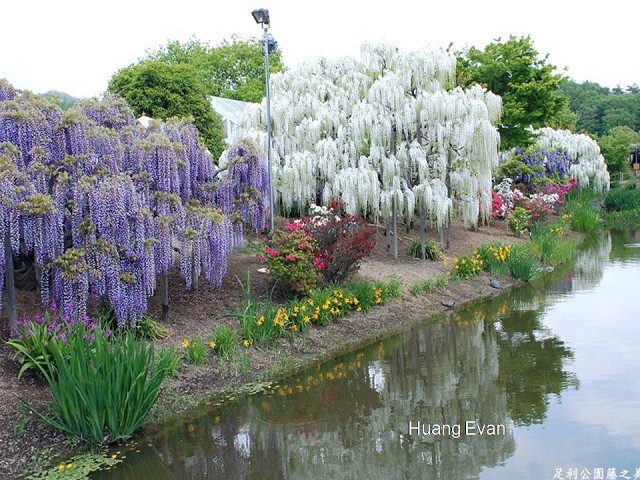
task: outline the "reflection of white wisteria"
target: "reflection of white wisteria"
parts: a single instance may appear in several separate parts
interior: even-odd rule
[[[599,283],[602,279],[604,268],[609,261],[610,253],[612,249],[612,240],[609,232],[605,232],[594,241],[589,242],[586,248],[581,249],[577,252],[574,265],[573,291],[581,291],[591,289]]]
[[[506,436],[441,436],[421,437],[408,435],[408,420],[436,423],[462,424],[466,421],[510,425],[506,409],[506,395],[497,382],[499,367],[495,332],[480,323],[457,328],[451,324],[433,325],[414,330],[402,344],[392,350],[385,359],[372,362],[357,376],[361,398],[353,397],[354,406],[334,405],[327,411],[331,416],[312,426],[299,424],[299,419],[291,418],[287,424],[275,425],[258,420],[254,414],[244,428],[250,428],[252,441],[250,463],[274,449],[279,471],[287,478],[360,478],[383,479],[465,478],[479,473],[483,467],[502,462],[513,453],[515,446],[510,426]],[[244,462],[241,451],[236,460]]]
[[[384,389],[386,385],[386,381],[384,372],[382,367],[381,362],[372,362],[368,367],[368,375],[370,379],[370,385],[376,392],[381,393]]]
[[[496,331],[480,321],[461,326],[450,323],[422,326],[407,333],[402,341],[395,339],[370,349],[369,354],[359,353],[349,360],[301,376],[312,380],[307,394],[300,383],[283,386],[274,394],[248,398],[247,407],[222,416],[216,411],[178,427],[184,431],[167,430],[154,441],[156,448],[147,452],[138,469],[132,469],[118,479],[145,478],[146,465],[157,464],[168,470],[163,476],[169,478],[324,479],[461,479],[477,476],[483,467],[492,466],[504,461],[515,452],[512,425],[508,417],[506,394],[499,381],[499,358]],[[507,425],[507,434],[495,436],[439,436],[423,437],[408,434],[409,420],[434,423],[462,424],[466,421]]]
[[[560,299],[563,294],[568,294],[572,292],[587,291],[599,284],[602,279],[604,268],[608,264],[610,255],[612,251],[612,238],[608,231],[602,234],[589,238],[582,243],[577,250],[573,261],[566,265],[559,266],[554,273],[543,273],[541,278],[536,279],[532,284],[523,285],[511,294],[511,310],[523,312],[537,312],[541,315]]]
[[[570,382],[562,363],[571,353],[558,338],[543,330],[538,311],[513,310],[502,296],[480,308],[460,309],[451,322],[417,327],[400,338],[391,339],[338,361],[323,365],[271,390],[270,394],[249,397],[244,407],[225,413],[215,410],[186,424],[179,424],[180,432],[168,429],[154,442],[157,446],[148,462],[164,465],[174,478],[319,479],[461,479],[477,477],[483,469],[503,463],[515,452],[514,425],[538,424],[546,415],[547,395],[560,393]],[[503,424],[507,426],[506,435],[486,436],[459,436],[421,436],[408,434],[408,421],[452,425],[475,421],[479,424]],[[483,320],[498,315],[503,319],[499,331]],[[133,474],[121,478],[144,478]]]

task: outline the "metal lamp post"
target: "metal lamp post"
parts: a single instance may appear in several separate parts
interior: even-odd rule
[[[270,92],[269,69],[269,53],[276,50],[277,46],[277,42],[269,35],[268,30],[270,23],[269,11],[263,8],[252,11],[252,15],[257,24],[261,24],[263,31],[263,39],[265,63],[266,99],[267,146],[267,155],[268,165],[270,226],[270,236],[275,232],[274,219],[275,214],[274,209],[273,181],[272,176],[272,162],[271,143],[272,133],[270,115]]]

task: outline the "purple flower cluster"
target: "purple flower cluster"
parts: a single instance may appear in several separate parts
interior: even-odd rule
[[[28,93],[19,93],[4,81],[0,81],[0,192],[0,234],[9,233],[13,251],[17,253],[21,243],[41,268],[41,297],[46,305],[52,297],[65,309],[82,318],[90,295],[104,298],[113,306],[119,324],[132,323],[146,311],[148,296],[154,293],[157,272],[166,272],[173,264],[176,241],[181,247],[180,268],[190,288],[193,274],[204,273],[208,280],[219,286],[226,271],[228,255],[235,244],[240,246],[245,225],[261,230],[264,226],[268,178],[264,160],[246,145],[240,145],[229,150],[229,168],[223,177],[200,142],[194,125],[180,121],[158,122],[147,128],[137,125],[130,109],[121,99],[111,96],[83,101],[63,114],[55,105]],[[0,248],[0,294],[4,277],[4,251]]]
[[[0,78],[0,102],[4,102],[10,100],[11,100],[15,97],[17,93],[14,87],[5,80]]]
[[[40,343],[40,348],[55,340],[66,343],[70,336],[75,333],[82,324],[86,339],[91,342],[94,337],[94,332],[98,325],[96,321],[85,315],[80,318],[74,314],[75,307],[71,304],[64,309],[58,308],[56,302],[52,301],[49,307],[45,310],[44,314],[37,314],[34,318],[26,317],[22,317],[18,319],[17,330],[11,332],[11,337],[25,343]],[[111,330],[107,328],[106,333],[108,337],[112,334]]]
[[[230,149],[227,154],[229,165],[225,181],[217,188],[216,202],[225,214],[236,212],[242,219],[243,223],[257,230],[263,230],[265,223],[266,206],[265,201],[268,197],[268,172],[264,160],[253,150],[246,145],[240,144]]]
[[[513,180],[517,183],[522,183],[528,186],[535,182],[536,179],[541,179],[545,177],[549,177],[562,182],[568,175],[570,165],[569,154],[566,150],[559,148],[555,150],[540,149],[538,150],[525,150],[521,148],[515,148],[515,154],[522,162],[533,170],[533,174],[521,173]]]

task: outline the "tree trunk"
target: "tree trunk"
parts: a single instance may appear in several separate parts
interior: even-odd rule
[[[421,252],[421,256],[422,260],[426,260],[426,216],[425,212],[424,203],[420,201],[420,232]]]
[[[395,195],[392,199],[392,217],[393,239],[393,254],[394,258],[398,258],[398,244],[397,221],[397,209]]]
[[[445,249],[449,249],[450,248],[451,238],[451,219],[450,215],[447,219],[447,221],[445,231]]]
[[[390,251],[391,247],[391,230],[390,223],[388,219],[385,219],[385,234],[386,246],[386,250],[387,254]]]
[[[160,273],[160,283],[159,287],[161,298],[161,307],[162,309],[161,314],[160,321],[166,323],[169,319],[169,305],[168,282],[168,272],[163,272],[165,273]]]
[[[191,250],[190,255],[192,256],[192,260],[191,265],[192,263],[191,280],[191,286],[192,290],[196,290],[198,289],[198,285],[199,277],[197,274],[197,267],[195,264],[195,248],[193,242],[191,242]]]
[[[10,236],[8,232],[5,232],[4,239],[5,269],[5,288],[7,300],[7,306],[9,323],[8,327],[10,333],[17,330],[16,292],[15,288],[14,279],[13,256]]]
[[[452,156],[452,152],[450,145],[447,154],[447,165],[446,172],[445,183],[448,193],[448,195],[451,200],[451,204],[453,209],[453,194],[451,188],[451,180]],[[451,234],[451,211],[447,218],[445,229],[444,243],[443,248],[448,249],[450,248]]]

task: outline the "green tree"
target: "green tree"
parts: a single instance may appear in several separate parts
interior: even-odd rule
[[[176,41],[170,41],[158,50],[149,54],[149,58],[170,64],[187,64],[193,67],[206,86],[208,94],[233,99],[250,102],[260,102],[265,95],[265,85],[264,50],[262,41],[254,39],[244,41],[235,36],[228,40],[224,40],[220,45],[213,47],[194,38],[184,43]],[[276,51],[269,54],[269,67],[271,73],[282,71],[283,67],[280,52]]]
[[[624,173],[628,173],[630,169],[629,160],[631,149],[631,145],[640,144],[640,133],[637,132],[626,126],[617,126],[612,129],[610,133],[601,137],[598,141],[600,147],[610,174],[613,179],[615,174]]]
[[[207,96],[207,89],[194,68],[188,64],[171,64],[155,60],[145,60],[119,70],[111,79],[108,86],[109,91],[120,95],[125,99],[138,117],[144,113],[153,118],[165,120],[172,117],[191,117],[200,135],[203,142],[216,159],[225,148],[224,128],[220,117],[212,108]]]
[[[41,95],[59,105],[62,110],[67,110],[76,104],[79,99],[66,93],[53,90],[49,90]]]
[[[511,36],[508,41],[502,43],[499,39],[487,45],[484,50],[479,50],[474,47],[458,53],[458,84],[466,87],[476,82],[503,98],[503,114],[500,129],[502,149],[507,149],[517,146],[528,146],[534,141],[533,136],[527,128],[531,126],[536,128],[551,125],[567,128],[571,126],[562,124],[567,121],[571,124],[571,118],[567,119],[567,99],[558,95],[558,88],[565,80],[564,75],[554,73],[555,67],[547,62],[547,56],[540,58],[529,36],[525,37]]]
[[[610,133],[615,126],[627,126],[633,130],[640,131],[640,92],[636,85],[628,86],[625,91],[618,87],[612,90],[593,82],[584,82],[580,84],[570,81],[560,86],[559,94],[568,98],[571,109],[578,115],[577,130],[602,136]]]
[[[603,106],[604,114],[602,120],[602,129],[605,134],[611,132],[614,127],[621,126],[626,126],[634,130],[640,130],[640,94],[624,93],[607,95],[603,100]]]

